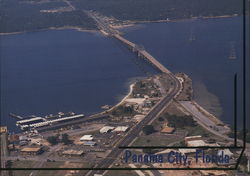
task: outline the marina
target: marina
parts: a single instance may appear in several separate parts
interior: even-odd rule
[[[66,113],[59,112],[57,115],[53,115],[51,114],[44,117],[38,117],[33,115],[29,118],[25,118],[24,120],[20,120],[16,121],[16,126],[20,127],[20,129],[25,131],[28,130],[32,130],[41,127],[50,126],[54,126],[52,125],[60,123],[74,120],[79,119],[85,117],[85,115],[84,114],[80,114],[74,115],[76,114],[72,112]]]

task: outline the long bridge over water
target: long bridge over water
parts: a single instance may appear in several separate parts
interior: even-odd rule
[[[149,62],[159,70],[160,72],[170,74],[172,73],[163,65],[143,48],[136,44],[126,39],[123,36],[122,37],[120,32],[111,27],[100,17],[96,14],[92,12],[88,11],[85,11],[86,14],[96,21],[97,25],[101,32],[105,34],[106,35],[113,37],[120,41],[124,44],[134,52],[136,52],[138,56],[139,57],[143,58]]]
[[[137,55],[140,57],[144,57],[142,58],[146,59],[160,71],[164,73],[169,73],[167,74],[171,73],[168,69],[159,62],[150,54],[145,50],[140,48],[139,46],[134,43],[126,39],[120,35],[119,34],[116,34],[112,36],[114,37],[122,42],[126,45],[131,49],[132,49],[133,52],[137,52]]]
[[[85,13],[95,20],[99,28],[102,33],[118,40],[121,42],[134,52],[140,57],[148,61],[154,66],[161,72],[169,75],[172,80],[173,88],[169,91],[168,95],[164,96],[150,111],[144,118],[143,120],[139,122],[136,126],[131,129],[130,132],[115,145],[112,150],[104,160],[95,165],[95,168],[101,170],[93,170],[88,172],[86,176],[91,176],[97,174],[101,174],[105,173],[106,168],[111,167],[113,163],[121,154],[123,150],[118,147],[123,146],[129,146],[132,142],[139,134],[144,126],[148,124],[158,117],[164,108],[169,105],[173,98],[178,94],[181,89],[181,85],[178,79],[164,66],[159,62],[142,47],[128,40],[121,36],[120,32],[116,30],[109,26],[109,24],[96,14],[89,11],[85,11]],[[158,171],[155,175],[159,175]]]

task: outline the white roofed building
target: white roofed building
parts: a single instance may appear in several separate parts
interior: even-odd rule
[[[91,135],[85,135],[81,137],[80,140],[81,141],[92,141],[93,140],[93,136]]]
[[[125,132],[129,129],[128,128],[127,126],[119,126],[115,128],[114,131],[115,132]]]
[[[202,140],[193,140],[191,141],[187,141],[187,146],[193,147],[206,146],[206,143]]]
[[[199,136],[191,136],[185,137],[185,143],[187,143],[187,141],[198,140],[202,139],[202,136],[198,135]]]
[[[100,133],[107,133],[113,130],[114,128],[115,127],[108,126],[104,126],[104,127],[100,129]]]

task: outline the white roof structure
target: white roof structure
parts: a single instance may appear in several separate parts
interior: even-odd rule
[[[92,141],[93,140],[93,136],[91,135],[85,135],[81,137],[80,140],[81,141]]]
[[[196,147],[202,146],[206,146],[206,143],[202,140],[194,140],[190,141],[187,141],[187,146]]]
[[[104,127],[100,129],[100,133],[107,133],[112,130],[114,129],[114,127],[108,126],[104,126]]]
[[[18,121],[15,123],[20,124],[30,122],[37,120],[43,120],[43,118],[41,117],[34,117],[36,118],[27,119]]]
[[[35,123],[28,125],[21,125],[21,129],[29,128],[30,127],[34,128],[46,126],[54,123],[68,120],[72,119],[81,118],[79,117],[84,117],[84,114],[78,114],[80,115],[76,115],[67,117],[59,118],[54,120],[50,120],[42,122]],[[34,119],[38,120],[41,118],[39,117],[35,118],[33,118],[34,121]],[[27,122],[27,121],[28,120],[24,121]]]
[[[62,121],[63,121],[67,120],[72,119],[83,117],[84,117],[84,114],[78,114],[80,115],[76,115],[67,117],[60,118],[53,120],[47,121],[51,123]]]
[[[68,149],[70,150],[66,150],[62,152],[62,154],[67,155],[80,155],[84,154],[84,151],[82,150],[76,150]]]
[[[126,132],[128,128],[127,126],[119,126],[115,128],[114,131],[115,132]]]

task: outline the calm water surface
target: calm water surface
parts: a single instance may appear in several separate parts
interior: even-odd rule
[[[40,116],[52,113],[73,111],[79,113],[90,114],[101,111],[100,106],[107,104],[115,104],[128,90],[128,83],[139,77],[146,76],[145,72],[157,73],[145,63],[134,64],[139,62],[132,53],[117,41],[104,37],[97,33],[80,32],[72,30],[52,30],[48,31],[1,36],[1,116],[1,125],[7,124],[11,130],[17,130],[15,126],[15,119],[8,116],[10,112],[25,116],[34,114]],[[173,72],[184,72],[193,78],[195,93],[195,99],[209,110],[217,115],[229,124],[232,120],[233,104],[233,76],[237,71],[241,77],[242,39],[241,17],[233,18],[201,20],[191,20],[167,23],[154,23],[139,25],[124,29],[125,37],[145,47],[148,51]],[[236,52],[237,59],[233,60],[228,59],[232,41]],[[195,36],[194,42],[189,40],[191,33]]]
[[[174,72],[183,72],[189,75],[193,79],[194,93],[194,98],[208,110],[222,119],[226,122],[232,124],[234,103],[233,98],[233,84],[234,74],[237,73],[239,78],[238,82],[239,112],[239,117],[241,116],[242,104],[241,105],[242,89],[242,45],[243,41],[242,26],[242,17],[236,17],[234,18],[206,19],[190,20],[167,23],[155,23],[138,25],[124,30],[127,38],[139,44],[141,44],[154,56],[169,69]],[[232,48],[235,50],[236,59],[229,59]],[[190,36],[192,36],[196,40],[190,41]]]

